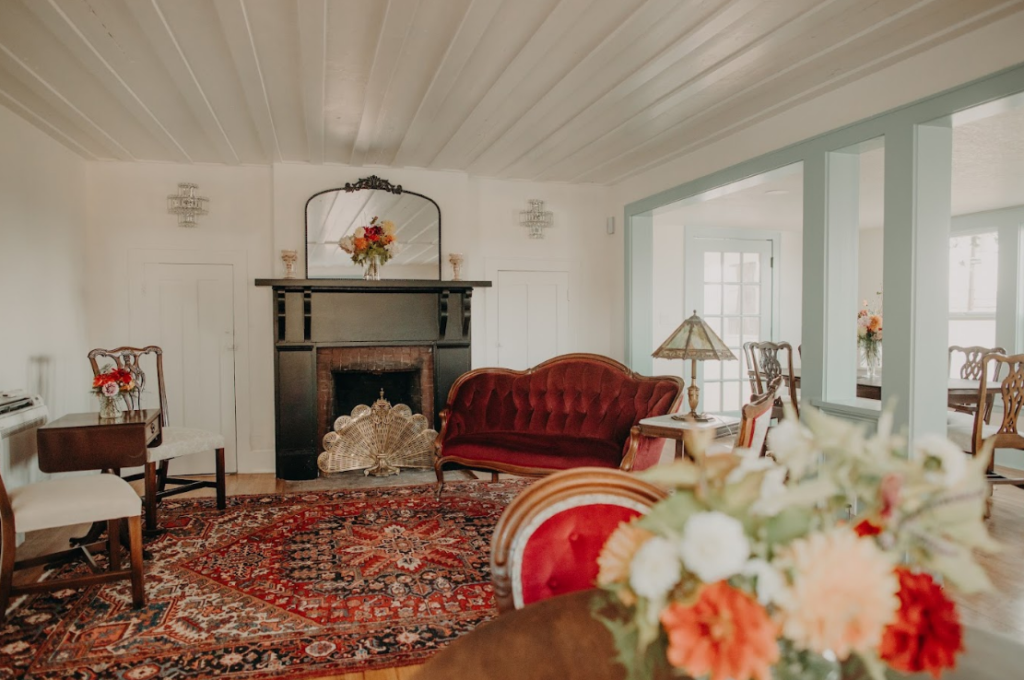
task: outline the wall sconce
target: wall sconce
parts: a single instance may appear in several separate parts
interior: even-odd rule
[[[543,228],[552,227],[552,212],[543,210],[544,201],[530,198],[529,202],[531,207],[527,210],[520,211],[520,225],[529,228],[530,232],[530,238],[539,239],[544,238]]]
[[[168,196],[168,212],[178,215],[178,223],[180,227],[196,227],[195,216],[208,214],[207,206],[208,198],[196,195],[197,185],[193,183],[178,183],[178,194]]]

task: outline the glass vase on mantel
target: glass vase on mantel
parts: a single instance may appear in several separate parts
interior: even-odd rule
[[[364,280],[373,281],[380,281],[380,263],[378,258],[372,255],[367,258],[366,265],[363,276]]]
[[[100,402],[99,419],[111,421],[120,419],[123,415],[120,403],[121,399],[120,396],[108,396],[100,394],[99,396]]]
[[[861,351],[861,362],[865,369],[867,379],[876,379],[880,377],[880,373],[882,360],[882,345],[881,341],[875,341],[871,342],[862,342],[860,347]]]

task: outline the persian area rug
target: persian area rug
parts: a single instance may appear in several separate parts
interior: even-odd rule
[[[15,608],[0,629],[0,678],[48,679],[53,678],[145,680],[149,678],[219,678],[256,680],[315,677],[422,662],[449,642],[497,614],[488,573],[492,530],[505,506],[528,482],[450,481],[440,502],[434,500],[432,485],[229,498],[228,509],[218,512],[212,499],[164,501],[159,512],[166,533],[146,543],[154,558],[146,563],[146,607],[133,611],[128,581],[33,596]]]

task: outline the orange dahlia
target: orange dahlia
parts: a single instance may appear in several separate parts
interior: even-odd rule
[[[777,629],[764,608],[750,595],[729,585],[726,581],[719,581],[702,588],[695,603],[689,605],[674,602],[661,613],[661,622],[668,634],[669,644],[667,655],[669,663],[694,677],[709,675],[711,680],[747,680],[751,678],[770,680],[772,665],[778,661]]]
[[[896,619],[885,630],[879,650],[879,656],[895,670],[908,673],[927,671],[935,678],[939,678],[943,669],[955,667],[957,653],[963,650],[963,631],[954,603],[948,599],[942,589],[929,574],[912,572],[903,566],[895,570],[899,580],[898,596],[900,604]]]

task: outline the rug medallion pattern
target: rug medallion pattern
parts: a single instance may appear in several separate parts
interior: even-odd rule
[[[147,607],[132,610],[128,582],[34,596],[20,603],[0,628],[0,679],[119,678],[130,680],[169,677],[183,679],[212,677],[235,679],[303,678],[421,662],[456,637],[496,615],[489,575],[490,538],[501,511],[527,482],[450,482],[440,503],[435,502],[431,485],[230,498],[227,511],[217,511],[212,500],[164,501],[160,515],[167,532],[145,544],[154,557],[146,565]]]

